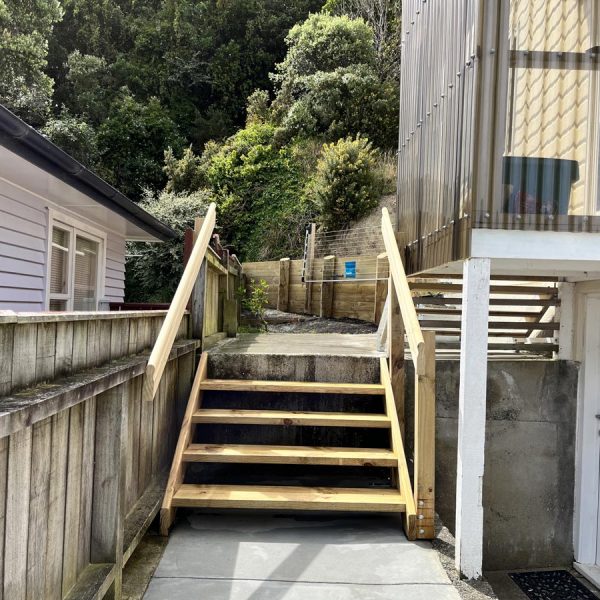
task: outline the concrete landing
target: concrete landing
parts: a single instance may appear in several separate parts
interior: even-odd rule
[[[402,533],[400,517],[384,516],[339,517],[314,515],[282,516],[259,514],[221,514],[181,513],[179,522],[173,530],[168,545],[143,600],[431,600],[459,600],[459,594],[449,580],[435,552],[428,543],[408,542]]]
[[[384,354],[376,350],[376,334],[301,333],[297,334],[283,333],[266,333],[264,334],[239,334],[238,337],[221,343],[213,349],[211,353],[240,354],[256,354],[302,356],[308,355],[315,356],[355,356],[378,357]]]

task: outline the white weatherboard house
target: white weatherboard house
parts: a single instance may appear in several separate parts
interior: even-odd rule
[[[175,236],[174,232],[26,124],[4,107],[0,105],[0,310],[27,311],[93,311],[105,308],[108,302],[124,301],[125,242],[129,240],[153,242],[164,241]]]

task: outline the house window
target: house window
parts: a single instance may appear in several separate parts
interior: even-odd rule
[[[97,310],[100,293],[102,264],[103,240],[76,227],[58,222],[53,222],[50,252],[48,309],[52,311],[92,311]]]

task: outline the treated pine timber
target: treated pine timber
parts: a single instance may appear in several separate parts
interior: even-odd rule
[[[389,428],[390,422],[386,415],[360,413],[310,412],[288,411],[278,411],[227,409],[200,409],[194,413],[192,419],[194,423],[231,424],[274,425],[297,426],[320,426],[366,428]]]
[[[392,451],[396,457],[397,463],[397,474],[396,483],[399,493],[405,500],[405,507],[403,520],[406,537],[411,541],[417,538],[416,507],[404,447],[393,394],[389,369],[385,357],[380,358],[380,366],[381,380],[385,390],[385,401],[386,413],[391,422],[391,439]]]
[[[414,365],[416,374],[422,373],[423,366],[420,354],[424,343],[423,338],[409,285],[399,251],[395,235],[387,208],[383,207],[382,212],[382,232],[388,257],[391,278],[400,308]]]
[[[492,285],[490,289],[490,294],[502,294],[534,296],[557,296],[559,290],[555,287],[531,286],[509,285]],[[462,285],[458,283],[430,282],[412,282],[409,284],[412,291],[426,292],[434,294],[443,292],[450,293],[460,293],[462,290]],[[518,299],[515,304],[519,303]]]
[[[284,258],[279,261],[279,278],[278,287],[277,310],[287,312],[289,308],[290,294],[290,272],[291,262],[289,258]]]
[[[208,353],[203,351],[193,383],[179,436],[166,488],[160,515],[160,533],[166,536],[173,522],[175,515],[172,502],[175,492],[182,483],[185,475],[185,466],[182,460],[183,453],[193,439],[193,426],[192,417],[199,407],[201,400],[201,384],[206,377],[208,365]]]
[[[388,291],[389,265],[387,257],[387,253],[378,254],[376,261],[376,280],[374,288],[373,322],[378,325],[379,325],[382,315],[384,305]]]
[[[558,297],[546,298],[521,298],[517,299],[508,297],[500,298],[495,298],[491,297],[489,302],[491,306],[537,307],[550,306],[556,306],[560,305],[560,301]],[[463,305],[463,300],[462,296],[458,297],[445,297],[420,295],[418,296],[413,296],[413,301],[415,305]]]
[[[214,445],[192,444],[184,453],[184,461],[195,462],[271,464],[294,464],[393,467],[397,466],[397,459],[392,451],[384,449],[329,447],[251,445]]]
[[[325,318],[331,317],[333,314],[334,298],[334,284],[333,280],[334,276],[336,256],[330,255],[323,258],[320,304],[320,317]]]
[[[435,472],[435,332],[424,332],[425,345],[424,350],[425,372],[417,377],[415,389],[414,468],[414,493],[417,506],[418,523],[417,539],[431,539],[435,538],[434,523]]]
[[[306,313],[311,313],[312,303],[312,291],[313,267],[315,251],[316,223],[312,223],[308,242],[307,255],[307,261],[305,275],[305,299],[304,308]]]
[[[204,485],[184,484],[177,491],[173,500],[174,506],[219,508],[314,510],[360,511],[371,512],[403,512],[405,508],[405,500],[397,490],[383,489],[374,490],[363,488],[342,488],[278,486]]]
[[[201,390],[230,391],[308,393],[317,393],[322,394],[333,393],[355,395],[384,395],[384,388],[379,384],[363,384],[302,382],[255,380],[243,380],[207,379],[201,382]]]
[[[401,435],[404,440],[405,424],[405,380],[404,357],[405,352],[404,331],[404,325],[400,307],[396,293],[394,291],[394,284],[391,276],[388,281],[388,295],[389,299],[387,316],[388,320],[387,335],[387,342],[389,362],[390,379]]]
[[[203,261],[207,255],[207,250],[215,224],[216,216],[216,205],[211,203],[190,257],[176,291],[150,356],[146,370],[144,385],[144,400],[152,401],[158,389],[163,372],[172,346]]]

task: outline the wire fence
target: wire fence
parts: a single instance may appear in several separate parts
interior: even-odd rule
[[[385,252],[384,244],[380,227],[364,227],[351,229],[328,231],[317,231],[313,228],[307,231],[304,256],[304,267],[303,280],[308,283],[332,282],[337,283],[348,283],[360,281],[375,281],[388,278],[387,264],[377,257]]]

